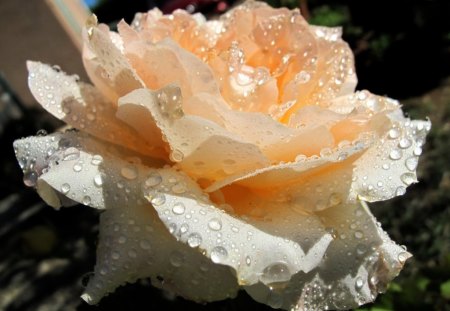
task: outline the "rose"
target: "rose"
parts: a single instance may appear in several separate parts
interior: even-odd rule
[[[339,29],[311,26],[304,21],[297,10],[273,9],[263,3],[247,2],[215,21],[205,21],[201,15],[190,15],[181,10],[165,17],[156,9],[137,16],[131,26],[120,21],[117,34],[92,19],[85,28],[83,57],[86,69],[96,88],[45,64],[29,62],[29,85],[34,96],[44,108],[77,130],[27,138],[15,142],[16,153],[27,185],[33,186],[49,205],[57,207],[80,203],[104,210],[100,222],[100,236],[95,274],[82,297],[89,303],[96,303],[119,285],[149,276],[154,284],[196,301],[212,301],[234,296],[239,288],[243,288],[255,299],[276,308],[295,309],[348,309],[373,300],[399,272],[410,254],[390,240],[377,223],[364,203],[388,199],[404,193],[407,186],[416,181],[415,169],[430,122],[405,119],[398,102],[363,91],[354,92],[356,81],[351,50],[341,39]]]

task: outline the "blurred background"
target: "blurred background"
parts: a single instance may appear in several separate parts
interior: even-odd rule
[[[25,61],[29,59],[60,65],[64,71],[78,74],[83,80],[87,80],[81,63],[79,31],[90,11],[94,12],[100,21],[113,27],[122,18],[130,22],[136,12],[146,11],[157,5],[166,14],[178,8],[213,16],[225,11],[236,3],[231,0],[173,0],[169,1],[135,0],[43,0],[21,1],[0,0],[0,151],[0,310],[40,310],[186,310],[272,310],[255,302],[243,292],[236,299],[201,305],[186,301],[151,287],[149,279],[123,286],[96,306],[86,305],[79,297],[95,263],[95,252],[98,229],[98,214],[95,210],[84,207],[67,208],[58,212],[46,206],[34,191],[23,186],[22,173],[15,160],[12,143],[17,138],[33,135],[42,130],[50,132],[62,125],[37,105],[27,88]],[[384,311],[395,310],[450,310],[450,63],[450,1],[446,0],[282,0],[267,1],[273,6],[299,7],[311,24],[343,27],[345,40],[350,44],[355,54],[357,75],[359,79],[358,89],[367,89],[374,93],[399,99],[409,117],[421,119],[429,116],[433,125],[421,158],[418,170],[420,183],[411,186],[403,197],[371,205],[371,209],[393,240],[406,246],[414,255],[401,274],[375,302],[358,310]]]

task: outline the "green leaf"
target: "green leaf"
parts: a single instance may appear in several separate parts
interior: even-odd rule
[[[447,280],[447,281],[443,283],[440,285],[440,289],[442,297],[447,298],[445,299],[450,299],[450,280]]]

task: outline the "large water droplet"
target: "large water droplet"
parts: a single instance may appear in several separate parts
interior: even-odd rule
[[[397,149],[394,149],[390,152],[389,157],[393,160],[397,160],[401,159],[401,158],[403,154],[401,150]]]
[[[164,194],[160,193],[156,193],[152,198],[150,201],[154,206],[159,206],[163,205],[166,201],[166,198]]]
[[[38,174],[34,171],[29,171],[25,173],[23,179],[24,184],[29,187],[34,187],[36,184],[38,178]]]
[[[264,284],[277,283],[286,282],[290,280],[291,276],[291,274],[288,267],[285,263],[281,262],[277,262],[268,266],[262,271],[262,275],[260,277],[260,281],[264,283]]]
[[[161,184],[162,180],[162,177],[157,173],[151,173],[147,178],[145,182],[145,186],[149,187],[153,187],[158,185]]]
[[[184,213],[185,211],[185,205],[183,203],[179,202],[177,204],[176,202],[172,208],[172,212],[177,215],[180,215]]]
[[[170,155],[170,159],[174,162],[181,162],[183,160],[184,156],[184,155],[180,150],[176,149],[175,150],[174,149]]]
[[[400,177],[404,184],[408,186],[415,182],[416,181],[415,176],[413,173],[405,173],[400,176]]]
[[[100,165],[103,161],[103,160],[102,156],[98,155],[94,155],[91,160],[91,164],[96,166]]]
[[[68,183],[65,183],[61,185],[61,193],[65,195],[66,194],[69,192],[71,187],[70,186]]]
[[[121,168],[121,175],[125,178],[129,180],[133,180],[137,178],[138,174],[137,168],[133,165],[127,165]]]
[[[80,156],[80,152],[77,148],[73,147],[68,147],[63,153],[63,160],[65,161],[69,161],[78,159]]]
[[[355,288],[357,291],[361,290],[362,286],[363,288],[364,283],[363,279],[361,277],[357,277],[355,281]]]
[[[411,157],[407,159],[406,158],[405,165],[410,171],[414,171],[417,167],[418,163],[418,159],[415,157]]]
[[[102,176],[99,174],[95,176],[94,179],[94,185],[98,187],[101,187],[103,184]]]
[[[187,240],[189,246],[193,248],[196,247],[198,247],[202,242],[202,237],[197,233],[194,233],[190,234]]]
[[[87,205],[88,205],[91,203],[91,199],[90,196],[87,195],[83,197],[82,200],[82,204]]]
[[[405,138],[400,139],[399,143],[399,147],[403,149],[406,149],[410,147],[412,143],[411,140],[405,137]]]
[[[208,227],[212,230],[215,231],[219,231],[222,227],[222,223],[220,219],[216,218],[212,218],[208,223]]]
[[[213,248],[211,252],[211,260],[215,263],[221,263],[228,258],[228,253],[226,249],[224,247],[220,246],[217,246]]]

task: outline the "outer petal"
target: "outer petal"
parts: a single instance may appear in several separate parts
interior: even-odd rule
[[[425,143],[425,138],[431,127],[430,121],[411,120],[403,116],[401,109],[391,113],[389,117],[391,120],[391,127],[380,140],[361,157],[355,163],[355,168],[352,187],[353,192],[361,197],[365,201],[371,202],[389,199],[396,196],[402,195],[406,192],[406,188],[412,184],[417,182],[416,170],[420,155],[422,152],[421,146]],[[371,166],[366,164],[371,162]]]
[[[228,175],[239,172],[254,170],[268,165],[268,161],[257,147],[242,140],[238,137],[226,131],[213,122],[194,116],[184,115],[181,106],[181,95],[178,87],[169,86],[157,92],[152,92],[147,89],[137,90],[120,99],[118,115],[131,125],[134,118],[130,114],[130,106],[143,106],[148,112],[149,120],[153,119],[169,143],[171,150],[171,159],[175,162],[179,162],[180,166],[192,176],[206,178],[213,180],[223,178]]]
[[[101,209],[109,208],[105,202],[105,198],[114,197],[117,205],[125,205],[130,198],[127,192],[136,178],[145,173],[139,170],[139,165],[142,161],[133,153],[99,141],[87,135],[71,131],[64,133],[57,133],[46,136],[27,137],[14,143],[17,157],[25,173],[25,178],[33,181],[29,186],[36,186],[38,192],[47,203],[56,208],[73,201]],[[144,164],[159,167],[164,163],[160,161],[156,161],[146,158]],[[115,180],[114,187],[108,187],[105,180]],[[122,191],[123,196],[119,195],[116,189]]]
[[[206,302],[235,297],[238,289],[236,279],[228,267],[215,264],[195,250],[177,241],[162,224],[149,204],[144,204],[140,201],[130,201],[128,207],[123,206],[118,208],[108,210],[101,215],[100,224],[100,236],[94,277],[89,281],[82,298],[91,304],[95,304],[105,295],[115,290],[118,286],[135,281],[141,278],[150,278],[154,286],[164,288],[188,299],[200,302]]]
[[[308,273],[298,273],[287,283],[268,287],[258,284],[246,288],[247,292],[256,300],[270,305],[275,308],[298,310],[319,310],[332,309],[345,310],[357,307],[362,304],[373,301],[378,293],[385,291],[388,283],[399,273],[404,263],[411,255],[392,241],[387,236],[378,225],[366,206],[349,205],[343,204],[336,208],[317,213],[325,227],[333,234],[334,238],[330,245],[320,266]]]
[[[126,147],[144,154],[160,157],[164,157],[165,153],[162,144],[160,136],[153,136],[151,142],[147,144],[138,139],[136,131],[115,116],[116,111],[92,85],[78,82],[76,76],[69,76],[60,70],[41,63],[29,61],[27,64],[29,72],[29,78],[28,82],[31,92],[39,103],[48,111],[58,118],[70,125],[107,141]]]
[[[249,219],[245,221],[225,213],[222,208],[228,209],[228,207],[213,204],[203,192],[201,188],[187,176],[170,168],[155,170],[150,179],[146,182],[148,186],[144,191],[146,197],[152,204],[163,222],[179,240],[193,248],[197,248],[214,262],[223,265],[231,266],[236,272],[238,280],[241,285],[255,284],[259,281],[268,284],[275,282],[288,281],[292,275],[299,271],[308,272],[317,267],[331,240],[331,235],[321,228],[319,222],[306,216],[297,215],[295,222],[290,222],[288,227],[294,231],[282,230],[277,233],[279,222],[270,223]],[[307,243],[308,247],[307,253],[302,243],[293,238],[308,232],[312,241]],[[285,215],[283,208],[280,212]],[[300,228],[299,223],[304,227]]]
[[[217,266],[201,254],[185,245],[176,241],[160,221],[152,207],[143,197],[141,187],[149,177],[150,170],[146,165],[161,167],[161,163],[142,163],[134,155],[107,145],[79,133],[69,132],[25,139],[14,142],[19,162],[25,171],[25,178],[29,185],[32,180],[42,198],[54,207],[62,205],[73,204],[73,200],[95,208],[108,209],[101,217],[98,256],[94,277],[90,281],[82,297],[89,303],[95,304],[104,296],[119,286],[137,279],[151,277],[154,285],[169,289],[182,296],[200,302],[218,300],[235,296],[238,286],[235,277],[227,267]],[[221,280],[216,283],[209,280]]]

